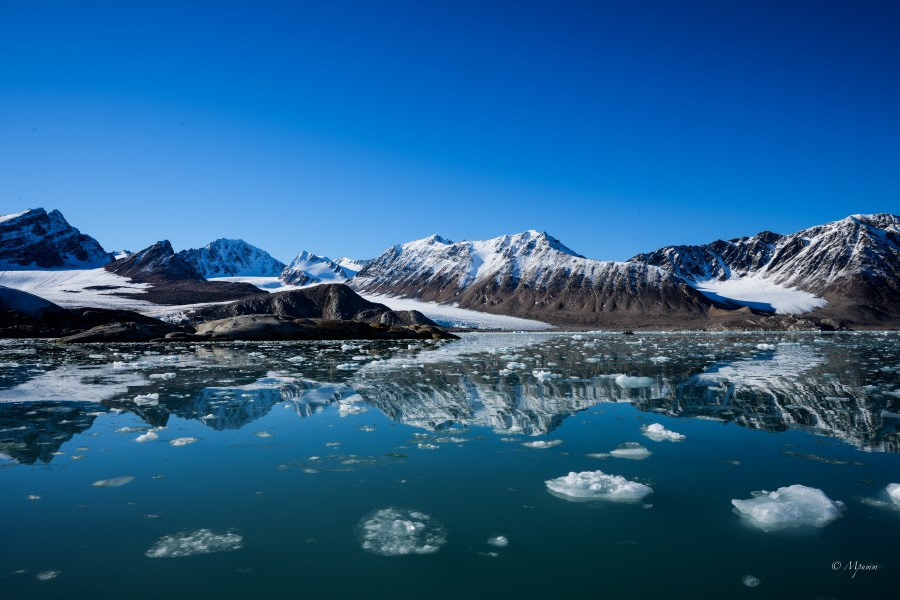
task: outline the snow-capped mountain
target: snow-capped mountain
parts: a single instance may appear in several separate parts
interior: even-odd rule
[[[281,273],[280,279],[287,284],[302,286],[319,283],[336,283],[343,282],[354,276],[362,267],[361,263],[345,258],[334,261],[326,257],[313,254],[303,250]]]
[[[204,248],[183,250],[177,253],[178,257],[185,261],[206,278],[246,276],[257,277],[271,277],[280,275],[286,265],[274,258],[266,252],[242,240],[233,240],[221,238],[208,244]]]
[[[764,232],[753,236],[695,246],[668,246],[650,253],[637,255],[632,260],[660,266],[698,287],[727,297],[736,290],[755,288],[761,299],[766,295],[801,292],[819,298],[807,310],[827,306],[826,311],[841,316],[863,318],[894,316],[900,314],[900,218],[896,215],[884,213],[869,215],[853,215],[844,219],[786,235]]]
[[[106,252],[94,238],[80,233],[78,229],[72,227],[58,210],[47,212],[41,207],[14,214],[0,216],[0,268],[7,269],[40,268],[95,268],[110,262],[113,256]]]
[[[348,284],[361,292],[400,295],[492,312],[570,322],[591,323],[637,315],[653,318],[672,315],[690,316],[704,314],[710,304],[709,300],[663,269],[643,263],[598,261],[585,258],[545,233],[530,230],[523,233],[479,241],[452,242],[437,235],[391,247],[357,274]]]
[[[162,280],[177,281],[204,281],[203,276],[192,266],[175,254],[170,242],[166,240],[162,240],[145,249],[122,258],[106,266],[107,270],[118,275],[131,278],[135,281],[143,281],[154,282]]]

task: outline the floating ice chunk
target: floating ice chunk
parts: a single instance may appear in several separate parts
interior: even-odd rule
[[[170,440],[169,444],[173,446],[178,447],[187,445],[192,444],[199,441],[199,438],[191,437],[183,437]]]
[[[243,545],[243,537],[231,531],[224,534],[219,534],[207,529],[199,529],[195,531],[181,532],[177,534],[162,536],[144,555],[151,558],[172,558],[239,550]]]
[[[553,447],[559,445],[563,443],[563,441],[558,439],[553,440],[540,440],[529,442],[524,442],[522,445],[530,448],[545,449]]]
[[[427,514],[416,511],[393,508],[385,508],[373,512],[361,521],[360,526],[362,548],[369,552],[383,556],[396,556],[414,554],[429,554],[437,552],[446,542],[446,535],[444,527]]]
[[[626,388],[644,388],[651,387],[655,382],[653,378],[649,377],[629,376],[622,374],[615,377],[615,382],[619,387]]]
[[[151,374],[149,376],[150,379],[161,379],[165,380],[174,378],[178,375],[173,372],[169,372],[165,373],[161,373]]]
[[[32,501],[40,500],[42,496],[30,494],[32,495],[27,495],[26,498],[27,500]]]
[[[120,487],[127,484],[134,480],[134,476],[121,476],[113,478],[102,480],[95,481],[91,486],[98,487]]]
[[[759,578],[752,575],[745,575],[741,580],[744,585],[751,588],[759,586],[761,582]]]
[[[745,500],[733,499],[732,503],[738,513],[745,517],[755,526],[766,531],[776,530],[805,525],[823,527],[839,517],[844,507],[843,502],[830,500],[822,490],[797,484],[780,488],[773,492],[760,491],[753,493],[753,498]]]
[[[668,362],[672,359],[671,358],[667,356],[655,356],[650,358],[650,361],[656,363],[661,363]]]
[[[58,577],[62,572],[58,570],[47,570],[37,573],[35,577],[38,581],[49,581]]]
[[[663,425],[656,423],[644,427],[643,425],[642,430],[644,435],[654,441],[682,441],[686,439],[685,435],[666,429]]]
[[[158,436],[154,429],[147,432],[135,438],[135,442],[143,443],[156,440]]]
[[[519,362],[510,362],[506,364],[506,369],[511,370],[521,369],[525,369],[526,367],[525,363]]]
[[[507,547],[509,544],[508,538],[502,535],[494,535],[487,540],[487,544],[497,547]]]
[[[605,500],[617,502],[637,502],[654,491],[649,486],[636,482],[628,480],[621,476],[607,474],[599,471],[570,472],[567,476],[545,481],[547,488],[556,495],[568,500],[582,501],[597,500]]]
[[[900,484],[896,483],[891,483],[886,486],[885,490],[888,496],[892,502],[896,505],[900,505]]]
[[[756,345],[756,348],[760,350],[773,350],[777,347],[773,344],[765,343],[761,343]]]
[[[286,360],[293,363],[298,363],[303,362],[307,360],[306,357],[297,355],[299,356],[297,356],[291,357]]]
[[[262,438],[266,438],[273,437],[274,435],[266,431],[259,431],[261,432],[256,432],[255,435]]]
[[[439,446],[434,444],[426,443],[418,443],[417,446],[420,449],[435,450],[439,449]]]
[[[542,370],[533,370],[532,375],[539,381],[544,382],[549,380],[554,376],[550,371]]]
[[[353,403],[345,402],[339,402],[338,407],[339,417],[345,417],[350,415],[357,414],[367,412],[368,408]]]
[[[139,395],[134,398],[134,403],[140,406],[155,406],[159,404],[159,393],[150,393],[152,394]]]
[[[622,444],[615,449],[609,452],[610,455],[615,457],[636,460],[643,460],[650,456],[653,453],[639,443],[633,442],[627,442]]]
[[[360,368],[360,365],[357,363],[344,363],[336,366],[336,370],[355,370]]]
[[[608,453],[588,453],[586,456],[589,458],[599,459],[603,459],[608,458],[612,455]]]
[[[125,426],[127,427],[122,427],[115,430],[116,433],[133,433],[147,430],[143,427],[133,427]]]

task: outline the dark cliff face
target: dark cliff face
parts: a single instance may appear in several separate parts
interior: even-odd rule
[[[635,256],[632,260],[644,262],[661,267],[688,281],[699,282],[711,279],[725,280],[735,277],[751,276],[767,279],[774,283],[810,292],[826,299],[829,305],[815,312],[819,315],[846,318],[857,323],[900,318],[900,219],[895,215],[884,213],[872,215],[857,215],[787,235],[764,232],[755,236],[694,246],[671,246]]]
[[[58,210],[47,212],[42,208],[37,208],[0,218],[0,264],[6,268],[95,268],[110,262],[113,256],[106,252],[94,238],[83,234],[69,224]]]
[[[269,294],[265,292],[224,305],[208,307],[193,313],[197,321],[205,321],[245,315],[261,314],[271,314],[279,317],[339,320],[351,320],[382,323],[389,325],[437,325],[418,311],[392,311],[387,306],[367,301],[344,284],[329,284],[289,291]]]

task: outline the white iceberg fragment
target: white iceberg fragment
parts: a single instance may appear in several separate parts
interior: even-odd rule
[[[502,535],[494,535],[487,540],[487,544],[492,546],[499,547],[506,547],[510,544],[508,538]]]
[[[357,363],[343,363],[334,367],[338,370],[356,370],[360,368],[360,365]]]
[[[150,393],[152,394],[139,395],[134,398],[134,403],[140,406],[155,406],[159,404],[159,393]]]
[[[661,363],[668,362],[672,359],[671,358],[667,356],[655,356],[650,358],[650,361],[656,363]]]
[[[686,439],[685,435],[666,429],[663,425],[656,423],[641,427],[644,435],[654,441],[682,441]]]
[[[200,440],[199,438],[191,437],[180,437],[182,438],[177,438],[170,440],[169,444],[173,446],[178,447],[187,445],[192,444]]]
[[[54,579],[60,575],[62,571],[56,570],[48,570],[37,573],[35,577],[38,581],[48,581]]]
[[[539,381],[544,382],[550,380],[553,376],[552,372],[544,370],[533,370],[532,375]]]
[[[172,379],[176,377],[176,373],[172,372],[165,372],[167,373],[162,373],[150,374],[149,377],[151,379],[164,379],[162,380]]]
[[[243,545],[243,537],[231,531],[220,535],[208,529],[199,529],[198,530],[163,536],[144,554],[151,558],[172,558],[239,550]]]
[[[598,471],[571,472],[566,476],[545,481],[546,486],[552,493],[565,499],[578,501],[603,500],[618,502],[636,502],[653,492],[652,488],[641,483],[628,480],[622,476],[611,475]]]
[[[745,500],[733,499],[732,503],[738,513],[755,526],[766,531],[776,530],[807,525],[818,527],[823,527],[841,516],[844,505],[841,501],[832,501],[822,490],[798,484],[780,488],[773,492],[761,491],[752,493],[753,498]]]
[[[886,486],[885,490],[888,496],[892,502],[896,505],[900,505],[900,484],[896,483],[891,483]]]
[[[122,476],[113,478],[102,480],[95,481],[91,486],[98,487],[120,487],[134,480],[134,476]]]
[[[619,387],[626,388],[644,388],[651,387],[654,383],[654,379],[650,377],[632,376],[622,374],[615,377],[615,382]]]
[[[627,442],[622,444],[615,449],[609,452],[610,455],[619,458],[638,460],[643,460],[650,456],[653,453],[640,444],[635,442]]]
[[[514,370],[518,369],[521,370],[526,368],[525,364],[521,362],[510,362],[506,364],[506,369],[510,370]]]
[[[446,542],[446,535],[444,527],[430,516],[419,511],[400,509],[391,507],[374,511],[360,522],[361,545],[364,550],[383,556],[397,556],[413,554],[429,554],[437,552]]]
[[[759,586],[761,582],[759,578],[752,575],[745,575],[742,579],[742,583],[746,586],[751,588]]]
[[[765,343],[761,343],[756,345],[756,348],[760,350],[773,350],[777,347],[773,344]]]
[[[144,443],[158,439],[158,436],[155,430],[151,430],[135,438],[135,441],[139,443]]]
[[[553,440],[539,440],[528,442],[524,442],[522,445],[530,448],[545,449],[553,447],[559,445],[563,443],[563,441],[558,439]]]

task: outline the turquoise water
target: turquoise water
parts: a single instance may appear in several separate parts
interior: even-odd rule
[[[329,342],[208,345],[140,345],[65,347],[30,341],[0,343],[0,510],[4,543],[0,552],[0,598],[237,598],[267,596],[318,598],[598,597],[851,598],[893,593],[896,581],[900,514],[883,490],[900,479],[900,334],[764,334],[469,334],[452,343]],[[735,512],[730,500],[795,484],[809,486],[844,504],[839,517],[826,524],[763,530]],[[575,472],[598,470],[649,486],[653,493],[635,502],[571,501],[549,492],[544,482]],[[607,453],[630,441],[652,452],[642,460],[627,460]],[[642,429],[655,422],[684,436],[683,441],[653,441]],[[742,582],[746,575],[760,580],[755,588]]]

